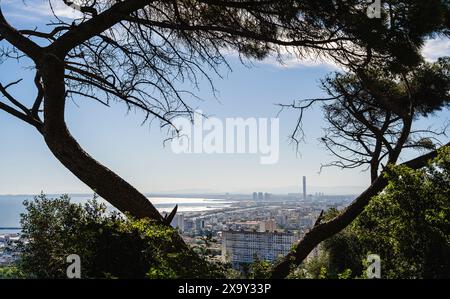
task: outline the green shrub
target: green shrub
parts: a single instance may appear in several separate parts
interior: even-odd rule
[[[450,148],[441,149],[439,156],[422,169],[413,170],[403,166],[390,166],[388,174],[389,184],[381,194],[373,198],[362,214],[348,227],[338,234],[327,240],[321,246],[323,253],[319,260],[310,261],[302,267],[317,276],[317,266],[326,267],[329,278],[365,277],[366,261],[368,254],[378,254],[381,259],[381,272],[382,278],[400,279],[417,278],[450,278]],[[330,211],[329,216],[335,216],[337,211]]]
[[[25,202],[26,213],[22,214],[21,222],[23,230],[23,236],[30,241],[19,246],[22,254],[19,268],[28,278],[66,278],[66,270],[69,265],[66,260],[67,256],[75,253],[81,257],[81,272],[82,278],[224,278],[228,270],[224,265],[207,261],[205,257],[200,256],[191,249],[181,250],[175,246],[173,240],[176,236],[176,231],[172,228],[155,224],[146,219],[138,220],[123,216],[115,212],[107,213],[105,205],[99,204],[95,199],[84,205],[71,203],[69,197],[65,196],[55,199],[49,199],[44,195],[40,195],[33,200]]]

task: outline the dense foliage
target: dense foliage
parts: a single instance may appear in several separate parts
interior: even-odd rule
[[[66,260],[67,256],[75,253],[81,257],[81,278],[218,278],[225,277],[227,270],[222,264],[208,262],[205,257],[199,255],[192,249],[181,251],[173,245],[172,239],[176,237],[176,232],[172,228],[153,224],[147,220],[135,220],[130,217],[126,218],[117,213],[106,211],[106,207],[94,200],[84,205],[72,203],[67,195],[57,199],[48,199],[42,195],[29,202],[25,202],[26,208],[26,213],[22,215],[23,236],[30,242],[21,244],[22,257],[19,267],[26,277],[37,278],[66,278],[66,271],[69,264]]]
[[[383,193],[373,199],[364,212],[356,220],[353,224],[337,235],[325,241],[322,247],[322,254],[306,263],[301,270],[297,270],[294,276],[317,278],[334,278],[365,277],[366,261],[368,254],[378,254],[381,258],[381,269],[382,278],[450,278],[450,148],[446,148],[425,169],[413,170],[403,166],[391,167],[388,174],[389,184]],[[328,217],[333,217],[339,212],[335,210],[328,211]]]
[[[2,266],[4,267],[0,267],[0,279],[12,279],[23,278],[25,277],[21,270],[18,267],[14,266]]]

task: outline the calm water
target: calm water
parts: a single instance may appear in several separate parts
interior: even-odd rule
[[[171,211],[177,203],[179,206],[178,212],[201,211],[223,208],[230,206],[230,202],[216,199],[196,198],[151,198],[152,203],[156,206],[156,208],[162,212],[165,211]],[[22,203],[26,200],[32,200],[34,196],[27,196],[19,195],[21,196],[0,195],[0,227],[20,227],[20,214],[25,211],[24,207]],[[73,203],[83,203],[92,198],[91,196],[80,196],[75,195],[71,197]],[[6,230],[0,230],[0,234],[6,233]],[[47,196],[51,198],[56,196]]]

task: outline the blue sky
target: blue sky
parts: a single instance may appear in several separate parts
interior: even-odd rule
[[[140,113],[128,112],[122,104],[114,104],[109,108],[85,99],[78,99],[76,103],[68,102],[66,115],[69,128],[87,152],[144,192],[249,192],[253,191],[280,192],[290,192],[299,190],[301,176],[308,175],[308,184],[315,186],[367,186],[368,175],[357,170],[327,169],[318,174],[321,163],[328,161],[331,157],[319,144],[317,140],[321,135],[323,125],[320,109],[311,110],[306,116],[304,126],[307,137],[306,143],[302,144],[298,154],[288,139],[297,117],[297,112],[283,112],[280,121],[280,162],[274,165],[260,165],[258,155],[178,155],[171,153],[170,146],[162,144],[165,136],[156,123],[140,125],[144,116]],[[229,59],[233,72],[223,69],[224,79],[215,78],[214,83],[219,93],[215,99],[206,85],[197,93],[205,100],[194,104],[206,113],[220,118],[231,117],[275,117],[279,109],[273,104],[291,102],[297,99],[322,96],[318,81],[334,69],[330,65],[324,64],[301,63],[289,61],[287,67],[281,67],[271,60],[256,64],[250,68],[241,65],[237,58],[230,55]],[[42,191],[49,193],[87,193],[91,191],[59,163],[47,148],[41,136],[31,127],[0,111],[0,194],[33,194]],[[5,16],[17,27],[33,28],[32,24],[48,20],[48,13],[35,9],[46,1],[28,1],[29,6],[23,9],[21,1],[1,1]],[[31,72],[14,62],[0,66],[0,79],[3,84],[23,77],[29,79]],[[430,60],[443,55],[450,55],[450,40],[441,40],[429,42],[424,52]],[[19,98],[32,101],[34,89],[25,83],[15,90]],[[431,123],[440,123],[443,118],[448,119],[450,115],[449,111],[439,114]],[[67,11],[61,10],[60,14],[71,15]],[[345,188],[350,192],[355,188]]]

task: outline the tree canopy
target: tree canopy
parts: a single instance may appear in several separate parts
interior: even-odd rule
[[[364,277],[366,269],[365,264],[368,254],[376,254],[380,256],[382,278],[389,279],[403,279],[420,278],[425,279],[450,278],[450,151],[448,147],[440,151],[440,155],[432,161],[424,168],[416,170],[403,166],[391,167],[387,175],[390,182],[383,193],[373,198],[363,213],[348,227],[338,234],[327,240],[322,244],[323,254],[317,260],[308,262],[307,269],[316,263],[325,269],[328,278],[338,278],[339,274],[349,271],[351,277]],[[334,217],[340,211],[329,211],[326,217]]]
[[[192,278],[224,278],[231,271],[224,265],[208,261],[205,257],[200,255],[191,248],[180,250],[172,240],[178,235],[175,230],[146,219],[137,220],[132,217],[125,217],[115,212],[108,212],[105,206],[94,199],[83,205],[72,203],[68,196],[63,196],[59,198],[48,198],[44,195],[40,195],[33,200],[25,202],[26,211],[21,218],[23,243],[19,248],[21,258],[17,265],[20,275],[26,278],[55,279],[62,279],[67,278],[66,270],[69,265],[66,259],[69,255],[76,254],[80,257],[81,278]]]
[[[352,222],[357,216],[361,214],[374,196],[383,191],[388,182],[384,175],[388,166],[397,164],[409,148],[428,153],[402,164],[415,169],[424,167],[429,159],[437,155],[436,149],[449,144],[446,136],[447,128],[440,129],[432,128],[420,128],[415,123],[420,119],[449,106],[450,78],[449,73],[450,67],[448,58],[442,58],[434,63],[423,62],[416,67],[400,72],[389,70],[382,65],[368,65],[363,69],[357,69],[344,73],[338,73],[324,80],[323,87],[330,97],[323,99],[309,99],[281,107],[288,107],[300,110],[300,117],[292,137],[297,141],[303,139],[302,122],[304,112],[316,103],[321,103],[328,126],[321,141],[337,160],[324,165],[344,168],[364,167],[370,171],[371,185],[352,202],[343,212],[332,219],[325,221],[320,217],[313,228],[309,231],[288,256],[274,268],[273,277],[284,277],[288,275],[291,266],[301,264],[312,250],[321,242],[339,232]]]

